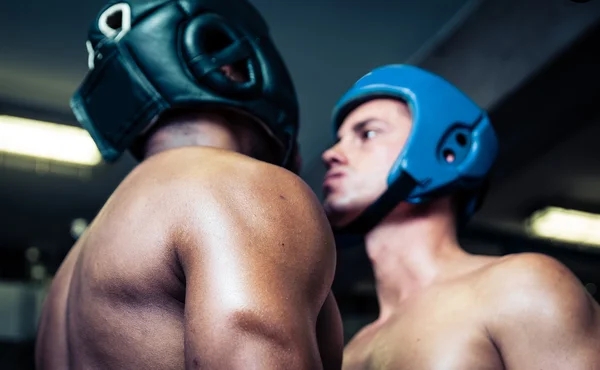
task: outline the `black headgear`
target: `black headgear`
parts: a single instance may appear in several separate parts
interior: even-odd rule
[[[134,141],[147,131],[162,113],[169,109],[194,106],[231,108],[254,117],[287,150],[282,166],[292,166],[298,127],[298,106],[295,90],[287,69],[270,36],[267,25],[256,9],[245,0],[128,0],[110,3],[101,10],[90,30],[87,45],[89,56],[89,72],[70,103],[78,121],[90,132],[105,160],[110,163],[120,157],[125,150],[131,149]],[[221,68],[227,65],[245,68],[248,80],[244,82],[235,82],[222,73]],[[139,160],[141,154],[133,151]]]

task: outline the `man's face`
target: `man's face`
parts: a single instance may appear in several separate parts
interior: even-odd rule
[[[324,153],[322,158],[328,170],[324,180],[323,187],[325,198],[324,207],[333,226],[344,226],[353,220],[382,194],[387,188],[387,178],[393,164],[398,157],[411,131],[412,119],[407,105],[403,102],[390,99],[376,99],[363,104],[358,107],[348,115],[338,130],[338,142]]]

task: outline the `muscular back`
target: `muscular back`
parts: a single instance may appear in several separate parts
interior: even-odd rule
[[[76,368],[122,369],[243,368],[246,361],[262,368],[273,368],[281,361],[296,362],[299,369],[321,364],[318,348],[330,350],[334,363],[340,358],[339,317],[334,314],[326,319],[332,324],[331,336],[317,341],[317,318],[320,311],[335,312],[332,299],[327,299],[334,271],[335,251],[329,228],[315,197],[301,180],[285,170],[232,153],[209,148],[184,148],[157,154],[139,166],[124,180],[64,262],[56,276],[42,315],[36,355],[39,368],[61,369]]]

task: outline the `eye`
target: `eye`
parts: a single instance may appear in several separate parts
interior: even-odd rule
[[[371,139],[376,136],[376,131],[374,130],[364,130],[361,135],[363,139]]]

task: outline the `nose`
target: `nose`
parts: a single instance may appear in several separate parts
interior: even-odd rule
[[[341,149],[340,143],[339,142],[327,150],[322,154],[322,160],[327,169],[329,169],[335,165],[340,165],[347,164],[347,158]]]

